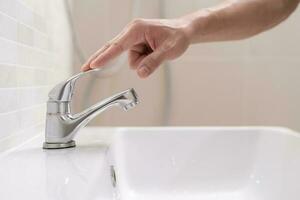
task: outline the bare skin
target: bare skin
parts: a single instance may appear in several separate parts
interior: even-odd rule
[[[137,71],[138,76],[142,78],[146,78],[156,70],[164,61],[175,59],[182,55],[191,44],[207,42],[225,41],[245,39],[265,31],[277,25],[286,19],[296,8],[300,0],[229,0],[217,6],[210,8],[204,9],[177,19],[137,19],[128,24],[121,33],[92,55],[80,70],[87,71],[96,68],[104,67],[106,63],[115,58],[125,51],[128,51],[128,57],[131,68]]]

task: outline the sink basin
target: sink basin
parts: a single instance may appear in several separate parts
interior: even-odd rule
[[[166,127],[148,128],[139,128],[86,128],[81,131],[76,139],[78,147],[69,149],[51,150],[43,150],[41,146],[44,138],[42,134],[32,139],[19,147],[0,154],[0,200],[34,199],[39,200],[151,200],[291,200],[300,200],[300,135],[288,129],[271,127],[227,127],[211,128],[189,127]]]
[[[116,191],[120,199],[125,200],[169,200],[277,200],[300,200],[300,140],[299,135],[287,129],[277,128],[147,128],[136,128],[134,129],[120,129],[115,135],[113,144],[110,150],[112,164],[115,170],[117,182]]]

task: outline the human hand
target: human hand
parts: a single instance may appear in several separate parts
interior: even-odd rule
[[[183,20],[177,19],[168,20],[164,19],[146,20],[148,19],[137,19],[128,24],[121,33],[101,48],[95,53],[88,60],[81,68],[82,71],[87,71],[96,68],[100,68],[110,61],[118,56],[123,52],[128,50],[128,56],[130,67],[136,71],[140,78],[145,78],[151,74],[166,60],[171,60],[176,58],[183,54],[190,44],[188,23]]]

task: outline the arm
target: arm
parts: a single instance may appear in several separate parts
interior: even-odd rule
[[[182,18],[189,24],[188,31],[192,43],[207,42],[217,41],[236,40],[247,38],[267,30],[277,25],[287,18],[296,8],[300,0],[230,0],[218,6],[197,12],[184,17]]]
[[[138,19],[128,24],[120,34],[95,53],[82,67],[82,71],[86,71],[95,68],[101,67],[111,60],[115,58],[123,52],[128,50],[129,61],[131,68],[137,71],[137,74],[142,78],[148,77],[163,61],[175,59],[183,54],[190,44],[206,42],[236,40],[247,38],[269,29],[280,23],[290,15],[296,8],[300,0],[228,0],[218,6],[202,10],[177,19],[157,19],[153,20],[145,19]]]

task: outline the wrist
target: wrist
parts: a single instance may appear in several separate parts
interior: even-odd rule
[[[195,28],[193,24],[193,21],[189,19],[187,19],[183,17],[184,18],[179,18],[180,24],[181,24],[180,28],[184,34],[190,45],[192,43],[194,36],[195,32]]]
[[[205,42],[209,34],[209,21],[211,21],[211,11],[207,10],[209,9],[205,9],[186,16],[184,16],[180,19],[186,24],[184,28],[184,30],[190,42],[190,43],[194,43]]]

